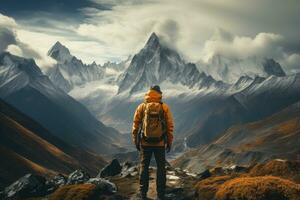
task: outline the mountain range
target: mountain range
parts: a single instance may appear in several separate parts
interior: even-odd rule
[[[104,73],[104,69],[102,68],[94,62],[88,65],[82,63],[82,61],[71,55],[69,49],[64,46],[59,42],[56,42],[52,48],[48,52],[48,56],[49,56],[56,60],[57,64],[53,67],[52,67],[46,72],[52,82],[57,86],[63,90],[67,92],[74,88],[75,85],[81,85],[85,83],[90,81],[97,80],[103,77]]]
[[[55,86],[47,76],[43,74],[39,68],[32,59],[26,59],[12,55],[5,52],[0,54],[0,98],[27,115],[39,123],[57,137],[70,144],[94,151],[104,153],[118,151],[118,143],[122,142],[122,137],[119,137],[119,133],[115,129],[107,127],[99,121],[82,105],[63,91]]]
[[[259,57],[250,57],[242,59],[235,59],[226,57],[219,54],[214,55],[206,62],[201,61],[197,62],[197,66],[199,70],[211,75],[211,76],[217,80],[221,80],[224,82],[233,84],[242,76],[249,76],[253,78],[257,76],[263,77],[267,77],[272,75],[277,76],[285,76],[286,74],[279,63],[278,63],[271,58]]]
[[[215,81],[211,76],[208,76],[204,73],[200,73],[197,68],[195,64],[191,63],[186,63],[180,56],[177,52],[171,49],[166,46],[162,45],[158,37],[155,33],[152,33],[150,37],[142,50],[133,57],[131,62],[129,66],[124,73],[119,76],[118,86],[119,84],[118,94],[127,90],[131,94],[139,91],[149,87],[154,84],[160,84],[164,82],[169,82],[173,84],[181,84],[190,88],[206,88],[218,86],[220,87],[223,83]]]
[[[300,100],[299,85],[299,74],[286,75],[281,65],[272,59],[268,58],[262,59],[260,64],[256,67],[257,73],[242,74],[234,83],[230,83],[225,80],[216,80],[211,75],[201,71],[195,64],[189,63],[182,59],[178,53],[164,44],[155,33],[152,33],[145,45],[138,53],[134,55],[129,65],[119,76],[116,83],[103,83],[112,89],[108,92],[96,85],[91,85],[71,91],[70,95],[77,99],[89,108],[92,113],[100,120],[106,124],[115,128],[122,132],[130,132],[132,116],[137,105],[143,101],[143,94],[152,84],[160,84],[163,92],[163,101],[170,105],[174,116],[177,142],[176,149],[181,150],[184,138],[186,138],[188,147],[196,147],[211,142],[225,130],[233,125],[259,120],[271,115],[292,104]],[[234,70],[237,65],[229,70]],[[222,63],[222,58],[218,64]]]

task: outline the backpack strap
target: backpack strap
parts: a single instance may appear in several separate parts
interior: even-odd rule
[[[164,131],[162,136],[165,144],[166,144],[168,140],[167,136],[168,138],[167,131],[167,125],[166,114],[164,110],[163,103],[164,102],[160,102],[162,109],[163,118],[162,121],[163,131]]]
[[[141,113],[141,117],[140,126],[138,134],[141,139],[144,134],[143,133],[143,128],[144,118],[145,110],[146,102],[143,102],[142,104],[143,108]]]

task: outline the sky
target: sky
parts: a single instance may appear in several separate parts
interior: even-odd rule
[[[234,59],[241,59],[252,56],[267,57],[272,57],[292,72],[300,69],[300,0],[294,0],[194,0],[59,0],[0,0],[0,51],[6,50],[18,55],[35,58],[39,65],[45,67],[53,65],[54,61],[46,56],[47,52],[55,42],[59,41],[70,49],[71,53],[81,59],[86,63],[96,62],[102,64],[108,61],[120,61],[138,52],[143,46],[153,31],[167,44],[178,51],[185,60],[193,62],[203,61],[207,62],[213,55],[218,54]]]

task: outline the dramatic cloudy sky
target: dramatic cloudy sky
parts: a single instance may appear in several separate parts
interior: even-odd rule
[[[143,46],[150,34],[154,31],[168,44],[173,48],[176,48],[185,59],[191,61],[208,60],[213,54],[221,54],[227,57],[240,59],[251,56],[273,57],[292,71],[298,71],[300,60],[300,0],[294,0],[200,0],[102,0],[1,0],[0,11],[0,51],[7,50],[24,56],[36,58],[41,65],[51,65],[52,60],[45,56],[49,48],[58,40],[69,48],[72,53],[86,62],[94,61],[101,63],[109,60],[114,61],[119,61],[136,52]]]

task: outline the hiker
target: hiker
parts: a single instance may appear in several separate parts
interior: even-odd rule
[[[166,177],[165,162],[166,164],[165,151],[169,153],[171,149],[173,138],[173,120],[171,112],[168,105],[162,102],[162,93],[159,86],[157,85],[150,87],[150,90],[145,94],[144,103],[140,104],[137,108],[135,112],[133,122],[132,135],[133,141],[136,146],[137,150],[140,151],[140,195],[139,193],[141,199],[147,199],[147,194],[149,183],[149,167],[152,154],[154,154],[157,166],[157,173],[156,182],[157,196],[159,200],[164,199],[166,183]]]

